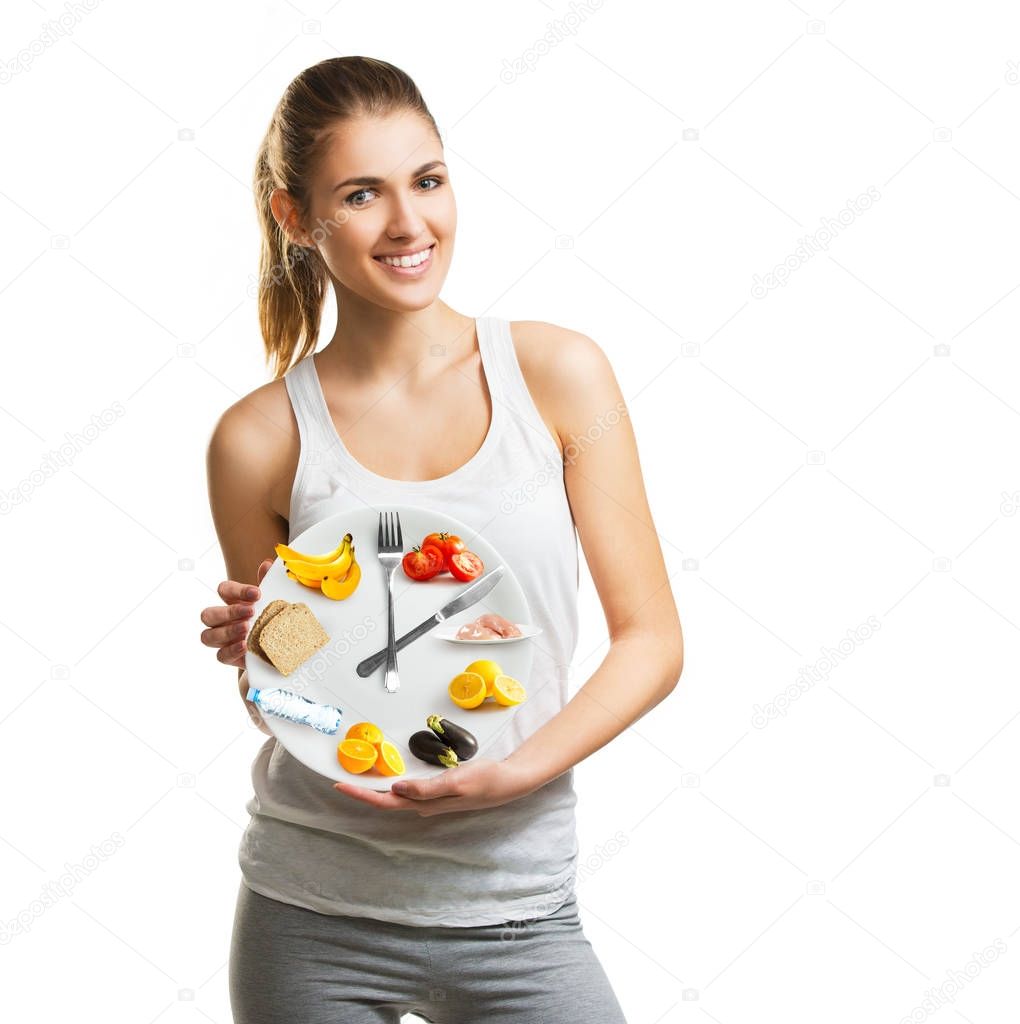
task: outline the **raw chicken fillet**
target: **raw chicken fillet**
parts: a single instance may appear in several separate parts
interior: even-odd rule
[[[513,623],[499,615],[493,614],[486,614],[471,622],[467,623],[461,626],[456,635],[456,639],[483,640],[518,637],[522,635],[520,629]]]

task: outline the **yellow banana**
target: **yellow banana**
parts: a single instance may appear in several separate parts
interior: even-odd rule
[[[347,533],[336,549],[324,555],[312,555],[303,553],[282,543],[276,545],[275,550],[278,557],[285,561],[293,561],[306,562],[314,564],[326,564],[334,562],[343,555],[345,548],[352,543],[352,534]]]
[[[342,553],[334,560],[328,563],[315,563],[303,560],[284,560],[285,568],[298,576],[306,579],[320,581],[327,576],[337,579],[345,576],[349,571],[354,560],[354,545],[348,543],[344,545]]]
[[[320,580],[312,580],[295,574],[288,569],[286,573],[288,577],[306,586],[317,590],[320,589]]]
[[[359,564],[353,560],[345,579],[326,577],[321,580],[321,590],[324,595],[334,600],[343,600],[352,594],[360,582],[361,572]]]

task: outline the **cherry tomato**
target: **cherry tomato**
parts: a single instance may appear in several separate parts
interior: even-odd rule
[[[447,567],[449,567],[450,561],[455,554],[462,552],[466,550],[466,546],[459,536],[447,533],[445,545],[445,551],[447,559]]]
[[[434,545],[439,548],[443,555],[443,563],[441,571],[446,571],[448,567],[446,556],[446,533],[434,532],[426,536],[422,542],[422,546],[429,545]]]
[[[455,534],[447,534],[447,558],[449,559],[461,551],[467,551],[467,548],[462,540]]]
[[[426,544],[434,544],[444,552],[444,561],[442,571],[450,571],[450,556],[466,549],[461,537],[445,532],[430,533],[422,542],[422,547]]]
[[[450,571],[457,580],[464,582],[472,580],[481,575],[484,570],[484,565],[480,557],[466,549],[452,555],[450,559]]]
[[[411,551],[405,554],[402,560],[402,567],[406,575],[411,579],[417,581],[423,581],[431,578],[441,572],[443,560],[443,552],[436,546],[429,543],[421,547],[417,546]]]

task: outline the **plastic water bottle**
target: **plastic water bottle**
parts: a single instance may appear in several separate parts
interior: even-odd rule
[[[291,691],[279,688],[261,689],[250,686],[245,697],[265,712],[301,724],[306,724],[319,731],[331,735],[336,733],[340,726],[342,714],[339,708],[330,705],[320,704]]]

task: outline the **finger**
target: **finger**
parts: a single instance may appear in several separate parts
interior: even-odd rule
[[[217,660],[226,665],[239,668],[244,668],[246,664],[245,656],[246,652],[244,645],[232,645],[232,646],[219,649],[216,653]]]
[[[406,810],[417,810],[415,802],[395,795],[391,792],[381,793],[342,782],[338,782],[333,785],[335,790],[355,799],[383,809]]]
[[[210,647],[222,648],[234,644],[244,644],[249,631],[249,625],[246,621],[242,621],[215,628],[205,630],[199,635],[203,644]]]
[[[250,618],[253,613],[253,604],[246,602],[241,602],[232,604],[211,606],[202,610],[200,619],[204,625],[212,627],[222,626],[233,622]]]
[[[261,583],[265,575],[275,560],[267,558],[261,563],[257,572],[257,582]]]
[[[418,801],[424,800],[429,801],[451,796],[457,795],[456,790],[446,773],[431,779],[421,779],[413,781],[396,781],[391,788],[391,792],[402,797]]]
[[[245,601],[251,602],[259,600],[261,594],[259,588],[248,584],[228,580],[220,583],[217,588],[217,593],[225,603],[231,604],[236,602]]]

